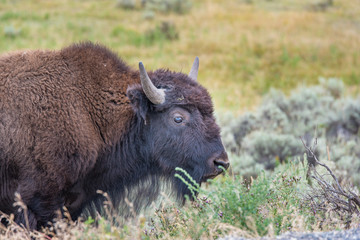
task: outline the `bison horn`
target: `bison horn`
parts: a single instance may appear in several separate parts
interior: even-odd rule
[[[200,58],[196,57],[193,64],[189,74],[189,77],[195,81],[197,81],[198,72],[199,66],[199,59]]]
[[[165,93],[163,89],[159,89],[155,87],[148,75],[146,71],[142,62],[139,62],[140,78],[142,87],[145,94],[150,101],[154,104],[161,104],[165,102]]]

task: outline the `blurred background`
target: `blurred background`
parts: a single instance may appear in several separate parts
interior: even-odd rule
[[[360,0],[192,0],[0,0],[0,53],[22,49],[59,49],[72,43],[88,40],[106,45],[120,55],[126,62],[135,67],[141,59],[148,69],[167,68],[177,71],[188,72],[195,56],[200,56],[199,81],[208,88],[213,97],[218,112],[230,111],[236,115],[252,109],[261,103],[262,96],[268,92],[270,88],[277,88],[287,93],[292,89],[300,85],[317,84],[319,77],[335,77],[341,79],[348,87],[347,94],[358,94],[360,79]]]
[[[360,0],[162,0],[0,0],[0,53],[24,49],[60,49],[75,42],[92,41],[108,46],[135,69],[139,61],[143,61],[147,69],[167,68],[188,73],[195,56],[200,58],[199,82],[209,89],[214,101],[217,115],[223,131],[223,141],[231,156],[233,172],[245,176],[256,175],[261,171],[274,169],[278,164],[303,155],[304,149],[298,136],[304,136],[309,143],[316,136],[320,145],[318,153],[320,158],[327,159],[326,146],[330,146],[331,156],[338,170],[348,176],[353,176],[355,184],[360,185],[360,147],[360,97]]]

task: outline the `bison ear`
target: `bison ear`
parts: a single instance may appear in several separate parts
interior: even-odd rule
[[[146,123],[146,118],[149,107],[149,101],[146,96],[140,85],[134,85],[136,86],[132,86],[127,89],[127,96],[129,99],[132,107],[135,113],[139,115]]]

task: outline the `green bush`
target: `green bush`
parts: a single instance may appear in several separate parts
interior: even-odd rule
[[[155,212],[155,216],[151,218],[150,224],[145,232],[151,238],[163,239],[169,238],[202,239],[212,239],[229,234],[235,231],[238,236],[256,237],[261,236],[271,236],[294,229],[297,220],[301,217],[304,228],[310,229],[313,221],[313,214],[309,208],[304,205],[301,207],[301,192],[307,187],[306,174],[306,168],[301,164],[291,163],[277,167],[275,172],[270,174],[263,171],[258,178],[246,181],[239,176],[231,176],[227,173],[224,177],[210,180],[211,184],[208,188],[202,189],[191,183],[190,179],[186,178],[182,180],[195,191],[199,192],[199,196],[193,203],[189,203],[183,208],[178,208],[174,204],[158,208]]]
[[[12,25],[9,25],[4,27],[4,32],[3,32],[6,37],[10,38],[14,38],[21,34],[21,30],[16,28]]]
[[[120,7],[126,9],[134,9],[136,5],[136,1],[134,0],[118,0],[117,3],[117,7]]]
[[[179,14],[183,14],[189,11],[192,5],[190,1],[188,0],[140,0],[141,4],[140,5],[144,8],[145,12],[155,12],[168,13],[173,12]],[[117,2],[117,6],[126,9],[135,9],[137,4],[135,0],[118,0]]]
[[[165,40],[174,40],[178,39],[178,32],[175,25],[172,22],[164,21],[159,25],[157,26],[153,29],[149,30],[145,33],[145,38],[148,44],[151,44],[155,42],[161,42]]]
[[[146,9],[165,13],[174,12],[179,14],[183,14],[189,11],[191,7],[191,4],[189,0],[146,0],[145,3]]]
[[[319,86],[303,87],[295,90],[287,97],[280,91],[272,90],[264,98],[263,104],[254,112],[245,114],[237,118],[226,117],[222,122],[224,144],[232,156],[232,168],[235,173],[247,176],[254,176],[258,174],[254,170],[267,169],[273,169],[279,163],[302,156],[305,150],[299,137],[304,138],[307,143],[316,138],[318,142],[317,154],[320,159],[327,159],[327,145],[331,152],[331,159],[337,163],[337,170],[349,172],[356,184],[360,186],[360,178],[358,174],[360,167],[360,151],[356,146],[360,141],[360,99],[352,99],[343,97],[344,85],[341,80],[333,78],[328,79],[320,78]]]

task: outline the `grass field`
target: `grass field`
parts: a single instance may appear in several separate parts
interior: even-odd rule
[[[352,93],[359,93],[360,79],[360,5],[358,0],[335,1],[333,5],[323,11],[316,8],[318,1],[267,1],[263,0],[253,1],[242,1],[204,0],[192,1],[192,7],[187,14],[165,13],[157,12],[152,20],[146,20],[139,1],[136,10],[126,10],[116,7],[116,0],[80,0],[76,1],[64,0],[41,1],[37,0],[0,0],[0,53],[21,49],[59,49],[74,42],[90,40],[104,44],[114,50],[132,66],[136,66],[138,61],[143,61],[148,69],[165,68],[188,72],[195,55],[200,57],[200,66],[199,81],[205,85],[213,96],[217,110],[238,113],[256,106],[264,93],[273,87],[287,91],[300,84],[315,84],[320,76],[341,78],[350,88]],[[174,23],[179,38],[169,42],[156,34],[151,40],[148,33],[155,30],[164,21]]]
[[[319,77],[342,79],[346,87],[345,97],[359,95],[360,91],[360,0],[334,0],[332,4],[325,0],[189,0],[192,4],[190,10],[183,14],[155,11],[152,17],[140,5],[139,0],[134,10],[117,7],[117,0],[0,0],[0,54],[25,49],[59,49],[75,42],[92,41],[108,46],[134,68],[141,60],[148,69],[167,68],[188,73],[195,56],[200,56],[199,81],[208,89],[214,100],[216,112],[220,115],[228,111],[230,118],[259,106],[263,97],[272,88],[277,88],[288,94],[296,87],[317,84]],[[326,204],[323,212],[315,213],[301,197],[308,185],[306,169],[301,163],[280,164],[276,156],[276,167],[274,172],[262,172],[250,185],[235,174],[217,178],[200,190],[200,198],[180,209],[173,201],[164,206],[150,209],[149,215],[142,215],[119,227],[118,223],[124,220],[117,214],[108,218],[99,218],[96,227],[92,218],[81,222],[74,222],[63,219],[56,222],[54,227],[57,233],[56,239],[208,239],[220,237],[230,233],[245,237],[274,236],[287,231],[321,231],[345,228],[344,215],[333,215]],[[50,239],[44,233],[30,232],[13,224],[6,230],[0,225],[0,239],[31,239],[31,236],[42,239]],[[358,160],[358,152],[350,152],[352,159]],[[355,218],[350,222],[355,226],[359,226],[359,218]],[[311,106],[313,98],[306,95]],[[236,167],[243,169],[244,161]],[[305,121],[308,126],[312,116]],[[286,140],[285,146],[280,149],[290,146]],[[340,151],[339,155],[347,155]],[[238,164],[233,160],[232,165]],[[269,133],[273,141],[274,136]]]

